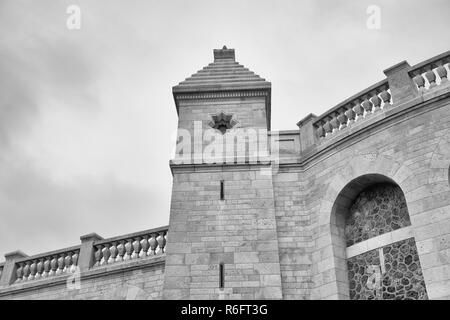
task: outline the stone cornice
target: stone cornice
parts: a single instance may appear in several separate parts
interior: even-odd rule
[[[174,100],[178,116],[179,112],[179,102],[185,100],[217,100],[234,98],[249,97],[265,97],[265,104],[267,124],[267,130],[270,131],[271,127],[271,87],[264,88],[258,87],[253,89],[236,89],[232,90],[218,89],[211,91],[204,91],[198,92],[194,91],[190,92],[173,92]]]
[[[270,162],[244,163],[214,163],[210,164],[206,163],[198,164],[173,164],[171,160],[170,166],[172,173],[175,171],[178,173],[201,172],[213,171],[224,171],[228,170],[237,171],[248,171],[255,170],[253,171],[259,170],[262,168],[266,168],[270,167],[271,163]]]
[[[199,93],[195,92],[187,93],[177,93],[173,95],[176,100],[181,100],[204,99],[218,99],[223,98],[246,97],[268,96],[271,93],[266,89],[264,90],[248,90],[244,91],[240,90],[230,91],[206,92],[201,92]]]

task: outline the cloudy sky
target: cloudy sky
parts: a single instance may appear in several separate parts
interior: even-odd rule
[[[168,224],[172,180],[169,166],[177,117],[170,88],[213,60],[212,50],[226,45],[236,49],[236,60],[272,83],[272,126],[274,130],[295,129],[295,123],[309,113],[320,114],[350,96],[383,78],[383,70],[402,60],[415,64],[450,49],[448,45],[450,1],[375,0],[243,1],[194,0],[190,1],[158,0],[34,1],[0,0],[0,255],[18,249],[34,254],[77,244],[81,235],[93,232],[109,237]],[[66,8],[73,3],[81,8],[81,30],[68,30]],[[374,4],[381,8],[381,30],[367,29],[367,7]]]

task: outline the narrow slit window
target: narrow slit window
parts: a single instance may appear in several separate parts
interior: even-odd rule
[[[225,264],[221,263],[219,265],[219,288],[224,288],[224,265]]]
[[[222,179],[220,182],[220,200],[224,200],[224,182]]]

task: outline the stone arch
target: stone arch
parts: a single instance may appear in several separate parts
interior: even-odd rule
[[[387,190],[399,190],[400,201],[407,207],[406,199],[399,185],[391,178],[386,175],[378,173],[367,173],[350,180],[338,193],[332,206],[330,220],[331,247],[337,283],[337,298],[346,299],[351,298],[350,289],[352,287],[352,298],[368,297],[375,299],[381,299],[399,297],[427,298],[426,291],[415,242],[410,230],[407,226],[411,225],[408,212],[406,211],[407,218],[405,224],[399,227],[370,236],[359,243],[346,243],[345,229],[350,212],[350,208],[360,196],[370,190],[374,191]],[[404,270],[402,280],[410,287],[407,291],[394,277],[399,271],[392,269],[393,264],[397,269],[397,262],[402,261],[398,265],[405,267],[404,260],[405,256],[415,273]],[[366,281],[373,276],[379,276],[375,281],[378,286],[372,290],[365,290]],[[357,281],[359,281],[358,288],[363,283],[363,292],[370,294],[365,296],[360,294],[355,288]],[[354,272],[358,267],[365,266],[364,276],[360,276]],[[353,250],[354,255],[349,256],[349,249]],[[374,248],[363,249],[362,245]],[[383,262],[386,251],[387,262]],[[369,274],[369,270],[373,267],[373,274]],[[400,253],[400,247],[407,253]],[[414,288],[409,284],[414,282]],[[383,267],[387,266],[387,272]],[[391,289],[396,291],[387,292]],[[396,285],[392,284],[395,280]]]
[[[390,181],[396,183],[403,191],[408,203],[408,196],[405,190],[406,185],[404,183],[409,179],[414,178],[414,172],[405,165],[387,156],[367,153],[369,154],[352,155],[344,168],[331,177],[326,188],[325,195],[321,202],[318,220],[319,224],[322,228],[326,225],[333,224],[334,218],[332,210],[335,203],[338,199],[338,196],[345,187],[350,182],[362,176],[376,175],[383,176]]]
[[[322,257],[327,259],[328,269],[323,273],[328,272],[334,280],[335,285],[331,290],[327,289],[326,297],[340,299],[349,299],[349,294],[348,279],[346,261],[346,246],[345,242],[342,217],[339,213],[340,208],[343,208],[350,203],[351,197],[356,195],[370,184],[386,182],[393,183],[399,186],[405,194],[406,201],[408,204],[408,196],[404,189],[404,182],[410,179],[414,179],[414,172],[405,165],[395,160],[391,157],[375,153],[369,153],[352,155],[343,169],[337,170],[336,174],[331,177],[326,188],[325,195],[321,202],[320,208],[318,213],[317,238],[321,240],[318,250],[325,252]],[[316,285],[315,290],[318,297],[325,298],[321,291],[322,285]]]
[[[379,184],[389,184],[393,185],[398,186],[396,182],[390,178],[386,176],[379,174],[367,174],[358,177],[349,182],[341,191],[338,195],[334,204],[331,210],[331,216],[334,217],[332,224],[332,231],[335,227],[335,234],[342,235],[344,234],[345,221],[348,216],[350,207],[359,194],[364,190],[371,186]]]
[[[333,205],[340,191],[351,181],[361,176],[368,174],[379,174],[396,180],[400,186],[399,180],[403,180],[414,173],[406,166],[396,161],[391,157],[375,154],[377,153],[368,153],[366,154],[352,155],[343,168],[341,168],[330,178],[326,187],[325,197],[320,209],[321,213],[326,215],[327,221],[330,217],[330,213]]]

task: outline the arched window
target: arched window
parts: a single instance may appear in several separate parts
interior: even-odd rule
[[[405,198],[399,186],[389,182],[383,182],[370,185],[364,188],[353,200],[349,206],[346,214],[344,231],[345,235],[350,298],[355,300],[364,299],[374,300],[379,299],[428,299],[415,242],[411,232],[409,216]]]
[[[411,225],[405,199],[399,186],[387,183],[382,184],[376,184],[363,190],[354,201],[350,209],[349,215],[346,220],[345,231],[346,241],[347,247],[362,241]]]

